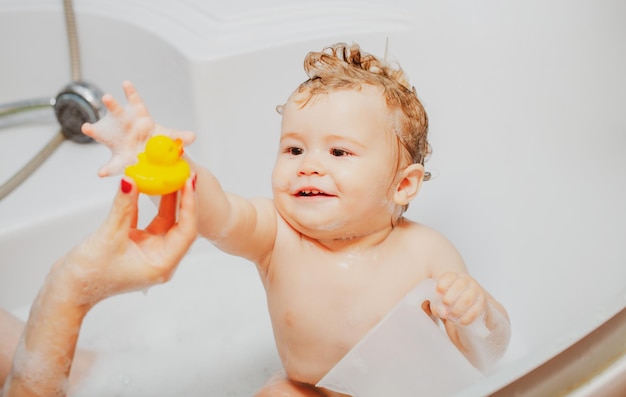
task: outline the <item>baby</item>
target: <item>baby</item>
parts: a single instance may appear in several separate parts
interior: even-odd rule
[[[318,52],[309,53],[305,60],[305,70],[309,78],[295,90],[284,105],[278,108],[282,121],[278,152],[272,175],[273,198],[246,199],[224,191],[212,173],[190,160],[197,179],[199,233],[225,252],[246,258],[255,264],[264,285],[277,348],[285,370],[274,378],[256,395],[330,396],[339,394],[314,386],[337,362],[419,282],[430,277],[437,280],[437,291],[442,295],[443,305],[424,307],[429,314],[442,320],[452,342],[474,363],[480,349],[497,349],[488,353],[497,358],[504,353],[509,338],[509,323],[504,308],[469,275],[458,251],[445,237],[429,227],[406,219],[403,214],[429,176],[423,168],[429,150],[427,139],[428,119],[424,109],[402,70],[387,65],[384,61],[364,52],[356,45],[337,44]],[[123,107],[107,94],[103,100],[120,128],[106,128],[109,122],[84,125],[83,133],[114,146],[112,161],[100,170],[100,176],[121,172],[122,158],[132,158],[139,150],[137,146],[153,133],[168,133],[153,122],[133,86],[127,82],[123,86],[131,108]],[[481,316],[496,343],[480,346],[464,343],[465,326]],[[190,142],[189,132],[174,132],[168,134]]]

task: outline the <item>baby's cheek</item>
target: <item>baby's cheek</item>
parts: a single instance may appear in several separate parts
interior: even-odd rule
[[[286,191],[289,186],[289,178],[286,177],[286,172],[285,168],[280,164],[280,160],[278,160],[272,172],[271,180],[272,184],[273,191]]]
[[[289,188],[289,183],[286,181],[279,178],[274,178],[273,176],[272,181],[272,188],[275,193],[278,192],[287,192]]]

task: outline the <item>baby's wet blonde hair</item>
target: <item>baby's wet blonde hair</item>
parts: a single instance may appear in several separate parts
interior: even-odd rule
[[[423,164],[430,153],[430,146],[427,140],[428,128],[428,116],[422,104],[418,98],[414,87],[409,84],[407,76],[399,66],[394,68],[384,60],[362,51],[357,44],[350,45],[339,43],[325,48],[320,52],[309,52],[304,61],[304,68],[309,78],[298,87],[296,92],[304,95],[303,107],[316,95],[343,89],[360,89],[363,84],[381,88],[390,113],[389,124],[390,129],[397,138],[397,142],[399,146],[399,166],[406,165],[413,163]],[[424,174],[424,180],[428,180],[430,176],[429,172]]]

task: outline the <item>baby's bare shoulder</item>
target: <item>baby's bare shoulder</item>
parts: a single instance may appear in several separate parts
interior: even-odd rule
[[[397,230],[400,234],[401,244],[408,254],[414,257],[418,257],[432,269],[433,275],[448,271],[465,271],[465,264],[459,252],[454,245],[448,238],[438,231],[426,225],[408,220],[404,220],[398,225]]]
[[[437,243],[450,243],[448,239],[441,233],[435,229],[424,224],[412,221],[403,217],[402,219],[397,225],[395,229],[402,237],[404,239],[410,240],[413,244],[418,243],[430,244]]]

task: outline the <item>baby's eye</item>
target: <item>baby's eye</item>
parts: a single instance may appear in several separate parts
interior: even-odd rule
[[[341,157],[345,156],[349,156],[351,153],[348,151],[344,149],[337,148],[333,148],[330,152],[332,156]]]
[[[284,152],[295,156],[301,155],[303,153],[303,149],[298,147],[287,147]]]

